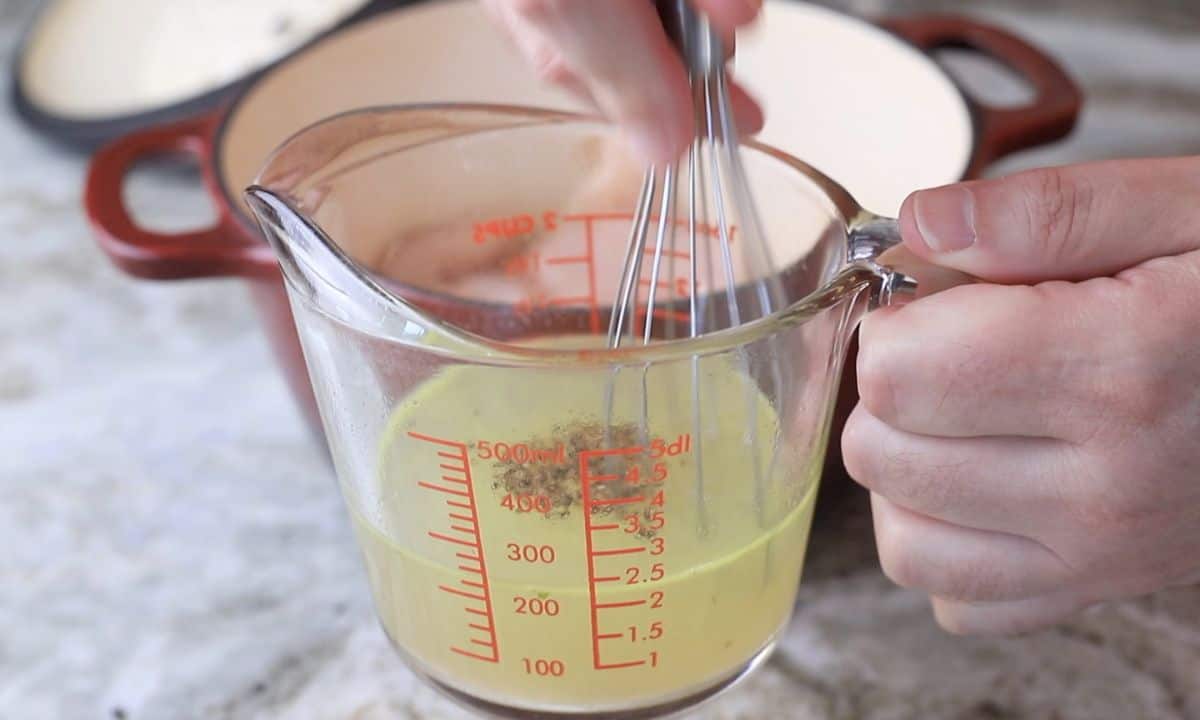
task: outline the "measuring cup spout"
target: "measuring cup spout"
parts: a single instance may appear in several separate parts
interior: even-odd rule
[[[440,325],[388,291],[362,272],[326,234],[318,225],[299,211],[286,198],[256,184],[245,191],[245,199],[277,256],[285,278],[299,296],[337,320],[371,333],[401,339],[415,340],[424,338]]]

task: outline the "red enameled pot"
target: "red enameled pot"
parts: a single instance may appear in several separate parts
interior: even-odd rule
[[[273,348],[294,393],[314,428],[319,428],[313,396],[276,261],[241,202],[241,191],[251,184],[268,154],[288,136],[313,122],[351,108],[410,102],[469,101],[580,109],[570,98],[543,85],[530,73],[472,0],[420,4],[384,13],[318,41],[260,75],[220,109],[185,121],[138,131],[107,145],[94,156],[86,182],[85,206],[102,248],[118,266],[133,276],[163,280],[229,276],[242,278],[251,290]],[[894,214],[910,191],[977,176],[999,157],[1065,137],[1074,126],[1082,104],[1081,92],[1054,60],[1008,32],[964,17],[918,16],[872,23],[811,5],[777,0],[767,3],[765,19],[739,40],[736,75],[764,101],[769,121],[760,138],[811,163],[844,185],[870,210]],[[137,226],[121,198],[125,177],[140,160],[167,153],[194,156],[220,212],[213,227],[167,235]],[[959,48],[991,58],[1020,75],[1033,90],[1033,99],[1022,107],[993,107],[971,98],[932,57],[934,50]],[[854,389],[853,363],[848,364],[840,412],[848,410]],[[834,442],[830,461],[839,462]]]

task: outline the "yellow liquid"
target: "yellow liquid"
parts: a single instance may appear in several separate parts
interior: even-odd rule
[[[643,461],[630,483],[629,467],[592,461],[588,473],[620,473],[602,484],[620,491],[606,494],[595,479],[574,480],[581,496],[546,513],[537,489],[515,493],[496,452],[526,460],[526,466],[572,459],[553,441],[564,436],[562,428],[603,418],[606,373],[532,371],[461,366],[449,368],[405,399],[394,412],[382,445],[378,486],[350,500],[379,615],[390,637],[423,671],[463,692],[497,704],[551,711],[594,711],[636,708],[688,697],[737,675],[777,634],[790,615],[802,567],[821,458],[795,458],[772,449],[780,427],[768,402],[726,358],[711,358],[701,364],[703,424],[697,434],[691,411],[691,363],[651,368],[643,391],[642,370],[624,370],[616,385],[613,422],[640,421],[642,393],[647,397],[649,438],[642,438],[642,452],[619,456]],[[515,448],[540,438],[542,451]],[[625,501],[614,505],[593,504],[598,497]]]

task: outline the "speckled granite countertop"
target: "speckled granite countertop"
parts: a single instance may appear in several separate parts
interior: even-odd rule
[[[78,209],[83,162],[35,140],[5,110],[0,112],[0,513],[0,718],[183,720],[194,718],[367,720],[470,717],[417,682],[393,657],[374,621],[358,557],[330,471],[294,411],[239,287],[219,281],[164,286],[128,281],[96,249]],[[922,598],[892,587],[877,571],[862,496],[844,494],[823,507],[793,625],[774,658],[745,685],[690,716],[703,719],[1137,720],[1200,719],[1200,588],[1099,608],[1058,629],[1016,640],[962,640],[938,632]],[[1200,34],[1200,13],[1191,2],[938,2],[862,0],[841,5],[861,10],[971,7],[1056,50],[1088,88],[1091,102],[1078,135],[1068,143],[1010,160],[1000,169],[1122,154],[1162,154],[1200,151]],[[185,177],[161,173],[139,178],[131,189],[144,216],[161,225],[186,225],[206,213]],[[0,0],[0,56],[7,56],[34,0]],[[1072,6],[1097,12],[1094,24],[1070,17]]]

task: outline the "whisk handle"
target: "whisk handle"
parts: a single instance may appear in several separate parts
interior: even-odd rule
[[[724,59],[724,51],[723,42],[703,14],[696,10],[689,0],[657,0],[656,5],[665,29],[687,64],[689,71],[695,74],[702,74],[713,71],[722,66]]]
[[[978,124],[977,144],[967,176],[977,176],[991,163],[1009,154],[1064,138],[1075,128],[1083,103],[1082,91],[1060,64],[1046,54],[1006,30],[966,17],[954,15],[922,15],[909,17],[885,19],[880,24],[926,52],[949,48],[971,50],[991,58],[1019,74],[1034,90],[1035,98],[1023,107],[997,107],[976,99],[970,99]]]

